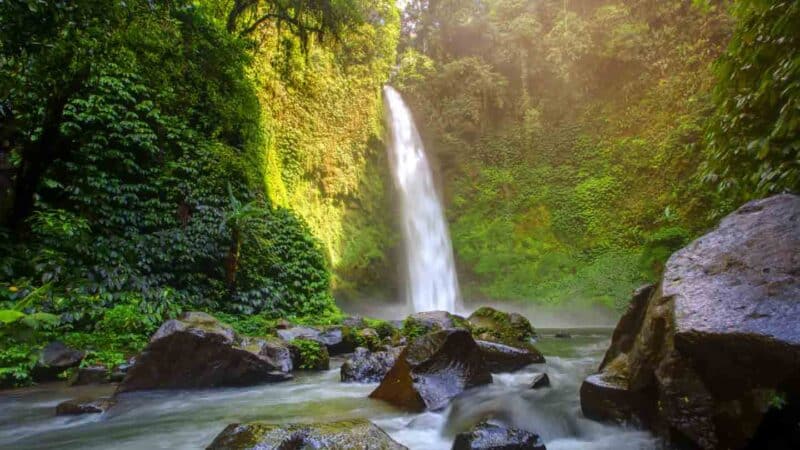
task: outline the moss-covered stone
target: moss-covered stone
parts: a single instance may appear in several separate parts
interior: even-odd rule
[[[211,450],[223,450],[310,448],[323,448],[333,450],[401,450],[406,448],[392,440],[383,430],[365,419],[355,419],[328,423],[302,424],[271,424],[260,422],[255,422],[244,424],[231,424],[223,430],[207,448]]]
[[[468,320],[472,327],[473,335],[478,339],[514,346],[523,346],[529,344],[531,339],[536,337],[535,330],[527,319],[520,314],[503,312],[490,307],[481,307],[470,315]]]
[[[419,313],[408,316],[405,320],[401,331],[402,335],[410,339],[418,337],[428,333],[446,329],[459,328],[470,330],[472,327],[469,321],[457,315],[444,311],[432,311]]]
[[[330,366],[330,357],[326,346],[317,341],[308,339],[294,339],[289,343],[294,367],[303,370],[328,370]]]

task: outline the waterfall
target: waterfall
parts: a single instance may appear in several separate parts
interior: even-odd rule
[[[384,89],[392,140],[389,150],[391,166],[401,208],[401,217],[407,267],[406,293],[408,301],[414,312],[440,310],[455,312],[459,294],[458,284],[450,238],[441,203],[436,191],[430,166],[422,143],[409,109],[398,92],[387,85]]]

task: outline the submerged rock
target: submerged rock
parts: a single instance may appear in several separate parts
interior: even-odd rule
[[[479,348],[466,329],[448,329],[427,334],[417,338],[404,348],[394,365],[384,378],[379,386],[371,393],[370,397],[384,400],[397,406],[411,411],[436,410],[444,408],[452,398],[469,388],[490,383],[492,379]]]
[[[531,343],[532,338],[536,337],[535,331],[529,321],[523,316],[517,313],[508,313],[500,311],[490,307],[481,307],[470,315],[468,320],[472,327],[473,333],[477,339],[495,342],[513,346],[523,346]]]
[[[511,372],[525,367],[531,364],[546,362],[543,355],[531,345],[523,347],[513,347],[506,345],[492,342],[477,340],[480,351],[487,366],[491,372]]]
[[[222,431],[206,449],[212,450],[243,450],[247,449],[270,450],[312,449],[349,450],[401,450],[406,448],[393,440],[381,429],[365,419],[350,420],[328,423],[304,424],[272,424],[257,422],[242,424],[231,424]]]
[[[116,402],[112,398],[106,397],[95,399],[76,399],[65,401],[57,405],[56,410],[56,415],[71,415],[90,414],[103,413],[113,406]]]
[[[546,373],[536,373],[533,377],[531,384],[531,389],[539,389],[547,387],[551,385],[549,377]]]
[[[42,350],[33,373],[34,379],[38,381],[51,381],[57,379],[57,376],[65,370],[79,366],[85,356],[85,352],[74,349],[59,341],[53,341],[46,345]]]
[[[340,370],[342,382],[348,382],[369,383],[381,381],[386,374],[392,367],[395,363],[397,357],[402,349],[400,348],[393,348],[388,351],[371,352],[363,347],[359,347],[352,356],[343,363]]]
[[[527,431],[486,422],[481,422],[470,431],[457,434],[451,450],[545,450],[545,447],[538,435]]]
[[[611,345],[600,367],[600,373],[587,379],[581,389],[581,404],[585,415],[590,418],[640,421],[662,436],[686,446],[700,448],[743,448],[749,442],[760,441],[759,427],[777,395],[792,397],[800,394],[800,330],[796,323],[800,313],[800,197],[786,194],[748,203],[721,221],[719,227],[677,252],[668,260],[661,283],[638,292],[615,330]]]
[[[182,315],[179,319],[166,321],[152,337],[147,347],[137,358],[134,366],[129,369],[123,381],[118,388],[118,392],[152,389],[173,389],[202,388],[222,386],[242,386],[290,379],[291,375],[281,371],[281,366],[268,357],[239,346],[240,342],[233,329],[205,313],[192,312]]]

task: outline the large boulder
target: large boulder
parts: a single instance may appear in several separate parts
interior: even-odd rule
[[[599,373],[588,378],[580,390],[583,413],[589,418],[638,421],[674,442],[694,448],[743,448],[750,443],[763,441],[759,430],[776,428],[763,426],[764,418],[769,415],[771,423],[781,423],[780,410],[791,411],[795,405],[781,405],[783,398],[796,399],[800,393],[800,290],[800,197],[786,194],[748,203],[724,219],[717,228],[676,253],[668,260],[661,283],[638,291],[617,327]],[[785,429],[789,435],[797,430]]]
[[[231,328],[206,313],[191,312],[183,315],[178,319],[166,321],[152,337],[147,347],[137,358],[133,367],[128,370],[124,379],[118,388],[118,392],[152,389],[173,389],[202,388],[222,386],[242,386],[290,379],[291,375],[281,371],[282,367],[267,356],[241,347],[242,342]]]
[[[384,400],[397,406],[411,411],[438,410],[446,407],[452,398],[469,388],[490,383],[492,379],[479,348],[467,330],[457,328],[433,332],[417,338],[404,348],[394,365],[384,378],[379,386],[371,393],[370,397]]]
[[[457,434],[451,450],[545,450],[545,447],[538,435],[527,431],[508,427],[484,421],[477,425],[470,431]]]
[[[365,348],[359,347],[352,356],[345,361],[340,368],[341,382],[348,382],[369,383],[381,381],[386,373],[392,368],[402,348],[392,348],[387,351],[372,352]]]
[[[477,343],[488,369],[492,372],[510,372],[518,370],[532,364],[545,362],[543,355],[537,350],[530,345],[520,348],[492,342],[478,340]]]
[[[273,424],[258,422],[242,424],[231,424],[222,431],[206,449],[213,450],[244,450],[248,449],[269,450],[300,449],[361,450],[402,450],[406,448],[393,440],[381,429],[365,419],[357,419],[330,423],[304,424]]]
[[[472,327],[473,333],[477,339],[495,342],[513,346],[522,346],[530,344],[531,340],[537,336],[534,329],[528,320],[520,314],[503,312],[490,307],[481,307],[475,311],[469,316],[468,320]]]
[[[403,323],[402,334],[409,338],[414,338],[431,332],[455,328],[462,328],[469,329],[470,325],[468,321],[462,317],[445,311],[430,311],[426,312],[421,312],[413,314],[407,317]]]
[[[74,349],[59,341],[53,341],[46,345],[41,352],[33,372],[34,379],[38,381],[51,381],[57,379],[58,375],[68,369],[79,366],[85,356],[85,352]]]

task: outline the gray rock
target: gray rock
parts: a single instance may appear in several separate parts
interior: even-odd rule
[[[545,446],[542,443],[538,435],[527,431],[486,422],[481,422],[470,431],[457,434],[453,445],[452,450],[545,450]]]
[[[356,419],[329,423],[303,424],[273,424],[258,422],[239,424],[231,424],[222,431],[207,448],[211,450],[278,450],[301,449],[358,450],[402,450],[406,448],[393,440],[381,429],[365,419]]]
[[[55,380],[60,373],[68,369],[79,366],[85,356],[85,352],[71,348],[59,341],[55,341],[46,345],[42,350],[33,373],[34,379],[38,381],[50,381]]]
[[[539,389],[551,386],[549,376],[545,373],[536,373],[533,377],[531,384],[531,389]]]
[[[520,369],[532,364],[545,362],[543,355],[531,345],[527,345],[524,347],[515,347],[487,341],[476,340],[486,364],[490,371],[494,373],[503,372],[512,372]]]
[[[359,347],[352,356],[345,361],[341,367],[340,372],[342,382],[348,382],[369,383],[381,381],[394,364],[402,348],[394,348],[389,351],[385,351],[371,352],[367,349]]]
[[[110,382],[108,368],[103,364],[79,368],[74,377],[70,380],[70,384],[74,386],[96,384],[102,384]]]
[[[796,323],[800,315],[800,197],[786,194],[750,202],[722,220],[717,228],[672,255],[666,264],[663,277],[659,284],[639,291],[615,330],[611,345],[600,367],[600,373],[588,378],[581,389],[582,408],[586,417],[619,421],[629,420],[641,422],[663,437],[699,448],[743,448],[747,443],[760,438],[757,433],[774,391],[795,399],[800,392],[800,330]]]
[[[134,366],[129,369],[123,381],[118,388],[118,392],[154,389],[175,389],[204,388],[222,386],[241,386],[288,380],[292,376],[282,371],[280,366],[268,357],[240,346],[240,342],[233,329],[205,313],[186,313],[178,319],[165,322],[154,335],[145,349],[136,359]]]

